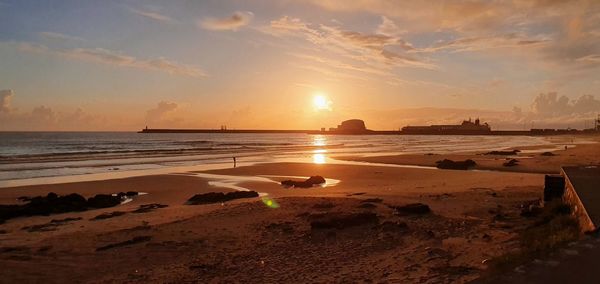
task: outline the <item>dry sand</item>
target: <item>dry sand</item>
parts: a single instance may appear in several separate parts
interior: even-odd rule
[[[99,193],[115,193],[121,191],[141,191],[149,194],[136,197],[132,202],[112,208],[54,215],[12,219],[0,225],[0,282],[199,282],[203,283],[260,282],[386,282],[462,283],[476,278],[486,270],[486,260],[518,248],[517,233],[532,221],[519,216],[522,202],[542,197],[543,174],[488,171],[462,171],[354,165],[279,163],[210,171],[214,174],[248,176],[270,175],[285,176],[302,176],[319,175],[342,181],[333,187],[302,189],[285,189],[275,183],[261,182],[243,182],[236,185],[267,194],[279,204],[279,208],[269,208],[258,198],[211,205],[183,205],[193,194],[232,190],[207,184],[210,179],[187,175],[164,175],[64,184],[4,188],[0,190],[0,203],[6,204],[16,203],[16,197],[42,195],[51,191],[61,194],[74,192],[89,196]],[[310,222],[314,218],[347,214],[354,212],[375,212],[380,220],[353,227],[332,229],[311,229]],[[597,145],[591,145],[560,152],[542,164],[562,163],[554,159],[585,159],[598,162]],[[396,216],[390,206],[408,204],[414,202],[429,204],[433,213],[422,216]],[[49,223],[52,219],[82,218],[53,227],[48,231],[27,231],[23,227]],[[169,206],[145,213],[132,213],[139,206],[150,202]],[[88,220],[100,214],[120,210],[124,215],[97,221]],[[414,155],[412,164],[428,165],[430,156]],[[405,162],[405,156],[375,160],[379,162]],[[96,249],[129,240],[136,241],[98,251]],[[543,163],[532,162],[527,172],[546,172],[534,169]],[[380,198],[367,204],[362,200]],[[273,177],[278,182],[284,177]]]

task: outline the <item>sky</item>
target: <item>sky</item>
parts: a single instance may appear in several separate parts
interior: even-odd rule
[[[600,109],[600,1],[535,0],[489,1],[293,0],[269,1],[257,0],[173,1],[0,0],[0,130],[16,131],[129,131],[144,128],[218,128],[225,124],[229,129],[316,129],[335,126],[345,119],[362,118],[370,129],[387,130],[409,125],[460,123],[463,119],[480,117],[495,129],[564,128],[589,128]],[[321,105],[313,104],[317,95]]]

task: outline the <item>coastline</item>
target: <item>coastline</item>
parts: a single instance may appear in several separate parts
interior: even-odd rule
[[[533,221],[519,217],[521,203],[541,198],[544,174],[557,165],[570,161],[591,162],[600,160],[598,144],[584,144],[556,152],[556,156],[542,157],[536,154],[508,172],[497,165],[504,157],[493,158],[493,164],[482,163],[478,171],[441,170],[430,167],[433,159],[473,157],[477,159],[488,158],[474,153],[427,155],[400,155],[376,157],[354,157],[354,161],[410,165],[405,167],[392,165],[328,163],[323,164],[291,162],[263,163],[232,168],[210,169],[198,172],[190,169],[163,174],[111,179],[109,175],[99,180],[0,188],[0,204],[14,204],[17,197],[43,195],[51,191],[60,195],[76,192],[87,197],[100,193],[108,194],[123,191],[138,191],[148,193],[133,198],[131,202],[111,208],[12,219],[0,225],[1,263],[5,268],[0,274],[7,281],[57,281],[66,280],[84,282],[165,282],[198,281],[213,283],[236,281],[280,282],[285,281],[323,282],[390,281],[411,282],[415,281],[464,283],[475,279],[486,272],[488,260],[518,249],[518,233]],[[258,198],[208,205],[185,205],[186,200],[195,194],[233,191],[230,185],[260,192],[279,204],[279,208],[269,208]],[[378,223],[342,229],[316,230],[310,226],[310,216],[345,214],[351,212],[372,212],[378,216]],[[286,189],[277,184],[287,176],[306,177],[317,174],[340,182],[332,186],[306,189]],[[423,216],[397,216],[392,207],[416,202],[427,204],[433,213]],[[50,230],[31,232],[25,228],[68,218],[82,218],[54,227]],[[147,237],[144,242],[98,251],[101,247],[137,238]],[[138,214],[133,212],[143,204],[161,204],[169,207]],[[92,221],[95,216],[116,211],[124,212],[122,216]],[[36,266],[36,274],[27,273],[32,266]],[[546,148],[530,146],[534,152]]]

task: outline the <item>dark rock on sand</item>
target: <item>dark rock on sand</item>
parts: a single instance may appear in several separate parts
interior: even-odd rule
[[[504,163],[503,164],[504,167],[512,167],[517,166],[519,165],[519,161],[515,159],[510,159],[510,160]]]
[[[51,192],[44,196],[39,196],[30,198],[26,197],[19,198],[27,204],[0,205],[0,223],[6,220],[13,218],[26,216],[45,215],[56,214],[70,212],[78,212],[96,208],[103,208],[112,207],[120,204],[125,196],[132,196],[135,192],[128,192],[124,195],[116,194],[118,195],[99,194],[86,200],[83,196],[73,193],[68,195],[60,196],[55,193]]]
[[[93,221],[107,219],[124,215],[127,212],[119,211],[113,211],[115,212],[104,213],[94,217],[95,218],[89,219]]]
[[[421,215],[428,214],[432,211],[428,205],[421,203],[411,203],[413,204],[409,204],[401,206],[392,206],[393,210],[394,208],[397,215]]]
[[[41,196],[30,198],[27,204],[19,205],[0,205],[0,221],[23,216],[46,215],[76,211],[85,211],[87,208],[87,203],[84,197],[78,194],[71,194],[64,196],[59,196],[56,194],[51,192],[45,197]]]
[[[88,199],[87,203],[88,207],[97,208],[103,208],[112,207],[120,204],[122,200],[122,197],[117,195],[101,194],[99,194],[95,196]]]
[[[145,213],[156,210],[156,209],[165,208],[169,206],[167,205],[155,203],[151,203],[153,204],[144,204],[139,206],[139,208],[131,212],[134,213]]]
[[[152,237],[150,236],[137,236],[132,239],[125,241],[117,243],[111,244],[97,248],[96,251],[101,251],[115,248],[125,246],[127,246],[139,243],[144,242],[150,241]]]
[[[71,222],[80,220],[83,218],[79,217],[76,217],[78,218],[74,218],[54,219],[52,220],[48,223],[29,226],[23,227],[22,230],[26,230],[29,232],[52,231],[58,230],[57,229],[57,227],[67,224]]]
[[[118,197],[123,198],[131,197],[139,195],[139,192],[133,191],[128,191],[126,192],[119,192],[117,195]]]
[[[544,152],[539,155],[544,156],[555,156],[557,155],[551,152]]]
[[[256,191],[237,191],[233,192],[224,193],[220,192],[212,192],[204,194],[199,194],[195,195],[186,202],[186,204],[191,205],[195,205],[216,203],[220,203],[236,199],[247,198],[254,198],[259,196]]]
[[[311,188],[310,187],[317,185],[323,184],[327,181],[321,176],[312,176],[307,179],[308,180],[302,181],[285,180],[281,182],[281,185],[288,187]]]
[[[376,225],[379,221],[378,217],[375,213],[367,212],[363,212],[361,213],[333,213],[325,215],[324,214],[321,218],[317,218],[310,223],[312,229],[342,229],[355,226],[366,225]]]
[[[436,164],[437,164],[437,168],[444,169],[466,170],[468,170],[468,169],[476,166],[476,162],[470,159],[468,159],[464,161],[455,161],[447,159],[443,159],[445,160],[437,161]]]
[[[516,150],[504,151],[491,151],[483,154],[486,155],[515,155],[519,153],[521,151],[514,149]]]

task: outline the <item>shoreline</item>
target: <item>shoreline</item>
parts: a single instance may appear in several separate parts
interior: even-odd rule
[[[51,191],[62,195],[76,192],[86,197],[101,193],[107,194],[130,191],[146,192],[128,203],[104,209],[11,219],[0,225],[0,264],[7,268],[0,275],[2,279],[25,282],[69,280],[83,282],[178,282],[193,281],[210,282],[253,281],[272,282],[293,281],[316,282],[401,281],[448,282],[465,283],[478,278],[488,270],[487,261],[519,249],[519,233],[536,221],[521,216],[520,206],[542,197],[544,175],[530,169],[549,169],[560,163],[576,160],[581,162],[600,161],[600,147],[596,144],[582,144],[570,149],[555,151],[556,156],[521,158],[523,166],[512,171],[488,170],[442,170],[429,166],[433,159],[473,157],[481,159],[488,157],[471,154],[411,155],[374,157],[354,157],[371,163],[327,160],[323,164],[302,162],[260,163],[229,168],[196,169],[190,167],[165,174],[131,176],[114,179],[121,172],[112,172],[99,180],[0,188],[0,204],[15,204],[18,197],[44,195]],[[236,189],[253,190],[262,193],[262,197],[205,205],[186,205],[186,200],[196,194],[212,192],[230,192]],[[351,214],[372,214],[374,219],[354,226],[319,229],[311,226],[315,218],[355,216]],[[282,187],[278,182],[291,177],[306,177],[320,175],[334,182],[331,186],[305,189]],[[412,203],[426,204],[432,212],[423,215],[397,215],[394,208]],[[141,207],[154,204],[156,209],[135,213]],[[266,206],[263,197],[277,203],[277,208]],[[36,266],[37,275],[25,273]],[[100,220],[93,219],[103,214],[110,217]],[[409,161],[408,166],[392,164]],[[497,164],[505,157],[490,160]]]

